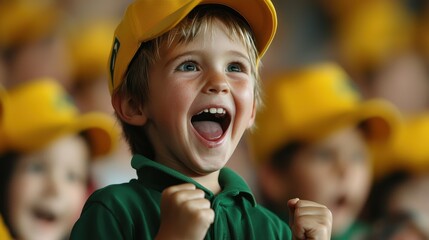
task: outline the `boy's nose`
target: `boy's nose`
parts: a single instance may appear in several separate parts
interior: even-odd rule
[[[207,77],[207,82],[205,88],[205,92],[207,93],[216,94],[227,93],[230,91],[230,87],[225,75],[221,73],[216,71],[217,72],[213,71]]]
[[[51,196],[55,196],[60,194],[61,190],[61,182],[60,184],[61,179],[55,176],[54,177],[52,173],[51,175],[46,177],[45,182],[45,194]]]
[[[342,179],[347,175],[348,168],[347,164],[347,160],[342,156],[336,156],[335,163],[335,172],[337,176],[338,177]]]

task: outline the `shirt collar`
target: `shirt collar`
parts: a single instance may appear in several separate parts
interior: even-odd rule
[[[191,178],[177,171],[145,157],[141,155],[135,154],[132,159],[131,164],[134,169],[136,169],[139,180],[145,185],[155,189],[161,191],[170,186],[185,183],[192,183],[196,185],[196,187],[204,191],[208,199],[212,199],[214,195],[212,192]],[[218,195],[238,196],[242,196],[248,199],[254,207],[256,205],[256,201],[247,184],[241,177],[232,170],[228,168],[221,168],[219,176],[219,183],[223,191]],[[154,181],[155,178],[158,181]]]

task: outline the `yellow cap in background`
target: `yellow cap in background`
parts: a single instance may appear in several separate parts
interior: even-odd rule
[[[410,13],[398,1],[384,0],[370,0],[358,5],[342,16],[342,18],[338,19],[335,31],[336,43],[341,60],[347,68],[357,72],[363,72],[377,68],[392,57],[411,47],[412,43],[412,35],[414,31],[414,24]]]
[[[345,0],[347,1],[341,0],[318,0],[318,2],[322,5],[323,9],[329,16],[330,17],[334,19],[334,21],[339,21],[353,9],[357,7],[361,4],[366,4],[367,1],[375,1],[373,0]]]
[[[49,36],[55,29],[58,24],[62,14],[60,10],[55,4],[51,3],[50,4],[37,1],[32,1],[17,0],[13,1],[5,1],[0,4],[0,49],[6,49],[11,48]]]
[[[3,240],[12,240],[12,237],[11,237],[9,232],[3,220],[3,218],[0,214],[0,239]]]
[[[116,146],[119,135],[118,129],[114,118],[106,114],[95,112],[85,114],[81,114],[73,103],[71,98],[57,81],[50,79],[37,79],[9,90],[0,100],[0,105],[3,112],[0,122],[0,153],[4,153],[8,151],[15,151],[25,153],[35,151],[41,149],[60,137],[69,134],[77,134],[84,132],[90,144],[90,148],[93,158],[110,153]]]
[[[73,77],[76,81],[88,81],[95,80],[101,76],[108,77],[106,67],[106,63],[109,57],[111,46],[111,41],[116,25],[116,21],[110,20],[99,20],[84,21],[72,27],[68,38],[72,55]]]
[[[121,84],[125,75],[127,68],[141,44],[142,43],[160,36],[173,28],[193,9],[198,5],[209,4],[217,4],[224,5],[233,9],[241,15],[247,21],[254,33],[256,40],[256,46],[259,52],[259,58],[264,54],[274,37],[277,26],[277,16],[273,5],[270,0],[161,0],[136,0],[128,7],[122,20],[116,29],[108,68],[110,72],[109,88],[111,93]]]
[[[375,166],[375,173],[377,177],[381,177],[393,171],[403,170],[414,174],[425,173],[429,173],[429,113],[420,115],[407,117],[399,126],[398,129],[389,143],[377,157],[378,159]]]
[[[399,114],[394,106],[386,101],[377,99],[365,101],[361,99],[358,91],[354,88],[350,79],[340,66],[330,62],[317,64],[293,71],[288,72],[274,79],[268,81],[264,91],[264,105],[261,111],[257,113],[255,130],[250,134],[250,143],[255,155],[257,164],[267,161],[273,153],[292,141],[312,141],[324,136],[338,128],[366,122],[365,129],[369,142],[387,140],[390,134],[394,130]]]

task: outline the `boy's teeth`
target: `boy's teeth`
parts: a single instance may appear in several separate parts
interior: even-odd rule
[[[209,109],[205,109],[199,113],[199,114],[203,112],[207,113],[216,114],[225,114],[226,112],[227,111],[222,108],[207,108]]]

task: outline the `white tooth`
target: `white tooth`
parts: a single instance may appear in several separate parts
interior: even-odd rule
[[[202,110],[206,113],[208,113],[210,111],[207,109]]]
[[[218,115],[219,114],[223,113],[223,108],[218,108],[217,111]]]
[[[217,109],[215,108],[211,108],[209,109],[211,114],[215,114],[217,111]]]
[[[224,108],[223,110],[223,114],[226,114],[226,110]]]

